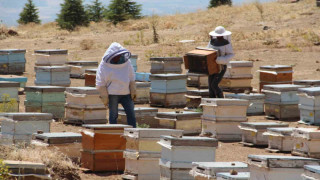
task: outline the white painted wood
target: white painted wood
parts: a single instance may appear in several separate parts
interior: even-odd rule
[[[281,92],[265,90],[263,88],[262,92],[265,93],[265,101],[270,102],[279,102],[285,104],[287,103],[292,104],[298,104],[299,98],[297,94],[297,91]]]
[[[187,85],[191,87],[206,88],[208,87],[208,75],[206,74],[190,73],[188,71],[187,76]]]
[[[43,54],[37,54],[37,53],[33,55],[36,57],[36,65],[64,65],[66,63],[67,59],[67,54],[49,54],[51,55]]]
[[[136,101],[139,102],[149,102],[150,100],[150,87],[137,87],[136,90]]]
[[[10,134],[2,133],[1,131],[0,136],[0,143],[1,145],[5,145],[10,146],[15,144],[17,145],[21,144],[22,145],[29,144],[31,142],[32,136],[31,134],[24,134],[20,135]]]
[[[234,175],[233,175],[229,172],[226,172],[222,173],[217,173],[217,180],[249,180],[250,176],[250,172],[240,172]]]
[[[242,122],[245,116],[246,118],[247,106],[219,106],[203,105],[203,118],[210,120],[215,120],[219,121],[220,120],[237,119]]]
[[[291,152],[293,148],[295,139],[291,136],[293,129],[293,128],[288,127],[286,128],[268,128],[266,132],[263,133],[263,135],[268,137],[268,149],[273,150],[277,150],[287,152]]]
[[[306,105],[299,104],[300,116],[300,120],[305,123],[317,125],[320,125],[320,107],[308,106],[304,106]]]
[[[0,90],[0,100],[1,102],[5,100],[3,99],[5,94],[9,96],[9,98],[11,98],[6,101],[10,101],[10,99],[12,99],[16,99],[14,100],[19,101],[18,90],[19,90],[19,86],[17,87],[1,87]]]
[[[247,110],[247,114],[260,114],[264,113],[264,102],[265,96],[264,94],[256,93],[244,94],[246,93],[241,93],[237,94],[227,94],[226,93],[225,98],[238,99],[245,99],[249,101],[249,105]]]
[[[96,66],[83,66],[71,65],[67,65],[71,67],[71,71],[70,74],[71,74],[80,75],[78,76],[84,75],[86,69],[93,69],[98,67]]]
[[[300,93],[298,94],[299,98],[299,104],[306,105],[304,106],[320,107],[320,96],[310,96],[304,93]]]
[[[305,165],[304,168],[304,173],[302,175],[302,180],[319,180],[320,178],[320,166],[316,165]]]
[[[65,118],[69,120],[99,120],[106,119],[107,110],[105,108],[101,109],[91,109],[81,108],[71,107],[70,105],[66,104],[65,109]]]
[[[181,179],[186,180],[192,180],[193,178],[189,173],[189,172],[191,168],[186,168],[185,166],[189,167],[189,163],[185,163],[185,165],[180,165],[180,167],[178,168],[173,168],[178,166],[177,165],[173,165],[173,163],[169,162],[167,162],[160,160],[160,180],[177,180]],[[183,167],[185,168],[180,168]]]
[[[65,92],[66,96],[66,103],[70,105],[71,106],[79,108],[103,108],[105,107],[101,99],[99,94],[78,94]]]
[[[294,130],[293,128],[293,132],[292,136],[294,137],[295,143],[293,147],[292,153],[295,154],[299,155],[303,155],[311,157],[320,158],[320,140],[319,136],[320,134],[320,130],[319,130],[315,128],[295,128]]]
[[[226,72],[224,76],[224,77],[229,78],[253,78],[253,76],[251,72],[252,68],[253,67],[228,67]]]

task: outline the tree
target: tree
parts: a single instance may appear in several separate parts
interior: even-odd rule
[[[126,7],[124,7],[126,12],[129,14],[130,18],[137,19],[141,18],[141,5],[137,4],[137,3],[130,0],[123,0],[125,1],[124,6]]]
[[[55,20],[57,21],[60,28],[65,29],[69,31],[73,31],[77,26],[86,26],[89,24],[89,20],[86,12],[82,3],[82,0],[64,0],[64,3],[59,5],[61,5],[61,7],[60,14],[58,14],[58,18]]]
[[[102,13],[106,10],[105,9],[102,5],[102,3],[98,0],[94,0],[92,3],[92,5],[88,5],[86,8],[86,11],[88,15],[89,21],[100,22],[104,17],[104,13]]]
[[[111,0],[111,2],[109,5],[107,10],[106,11],[106,18],[115,24],[115,25],[120,22],[127,20],[131,18],[136,19],[141,17],[141,5],[138,5],[137,3],[130,0]]]
[[[32,0],[28,0],[28,1],[25,5],[21,13],[20,14],[20,18],[17,22],[20,24],[27,24],[32,22],[38,24],[42,21],[39,20],[38,11],[38,10],[35,6]]]
[[[232,4],[232,0],[210,0],[208,8],[219,7],[217,6],[223,5],[227,5],[231,6]]]

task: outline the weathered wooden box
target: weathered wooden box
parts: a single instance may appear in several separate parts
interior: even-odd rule
[[[209,90],[207,89],[205,90],[188,90],[186,96],[186,107],[189,109],[194,109],[199,108],[199,107],[201,103],[201,99],[204,98],[209,98]]]
[[[105,107],[97,108],[89,108],[87,107],[83,108],[67,104],[65,104],[65,117],[63,121],[67,124],[105,124],[107,123],[107,119],[106,114],[107,116],[107,111]]]
[[[185,92],[187,91],[186,86],[186,81],[187,77],[186,75],[174,74],[152,74],[151,76],[150,74],[151,86],[150,92],[157,93],[178,93]]]
[[[98,62],[96,61],[69,61],[65,63],[70,67],[71,67],[70,76],[70,77],[77,78],[84,78],[85,70],[88,69],[97,68],[98,64]]]
[[[224,88],[246,88],[250,89],[251,87],[251,82],[252,78],[240,78],[236,79],[232,78],[233,79],[224,77],[219,84],[219,87],[226,89]]]
[[[315,180],[320,179],[320,166],[318,165],[305,165],[304,168],[304,173],[300,176],[302,176],[302,180]]]
[[[36,58],[36,66],[49,66],[64,65],[67,61],[68,50],[56,49],[47,49],[43,50],[35,50],[34,53],[35,53],[34,55]]]
[[[210,74],[219,73],[220,69],[218,64],[216,63],[216,59],[218,54],[216,50],[212,49],[213,50],[207,50],[198,49],[188,52],[184,57],[184,61],[185,69],[188,69],[190,73],[201,73]]]
[[[14,75],[0,75],[0,81],[7,81],[16,82],[20,83],[20,87],[23,88],[25,87],[27,81],[27,77],[20,76]]]
[[[293,128],[293,133],[292,135],[294,138],[295,143],[293,147],[292,154],[302,156],[312,157],[316,158],[320,158],[320,130],[316,128],[295,128],[294,130]]]
[[[253,66],[253,62],[251,61],[230,61],[227,66],[227,70],[224,76],[226,78],[253,78],[253,76],[251,72]]]
[[[10,178],[8,179],[13,179],[32,180],[47,180],[52,178],[49,173],[48,170],[45,165],[41,163],[37,163],[25,161],[20,161],[4,160],[3,162],[6,167],[8,167],[9,173],[10,171]]]
[[[291,135],[293,131],[293,128],[287,127],[283,127],[285,128],[267,128],[267,131],[263,133],[263,135],[268,137],[268,148],[265,150],[272,152],[291,152],[293,148],[294,144],[294,139]]]
[[[202,113],[197,112],[183,111],[179,111],[175,112],[161,112],[157,113],[156,119],[160,120],[159,121],[159,127],[162,128],[175,129],[179,129],[184,130],[183,134],[199,134],[201,131],[201,117]]]
[[[176,108],[181,107],[185,107],[186,103],[186,101],[185,92],[177,93],[156,93],[150,92],[150,105],[152,106],[159,107]]]
[[[262,91],[265,95],[265,101],[268,102],[274,102],[284,104],[298,104],[299,98],[299,97],[297,94],[299,88],[303,88],[304,87],[300,85],[286,84],[283,84],[279,85],[266,85],[264,86]]]
[[[174,73],[181,74],[182,72],[181,64],[183,63],[183,59],[180,57],[152,57],[151,59],[150,57],[151,65],[151,71],[150,69],[151,74],[159,74]]]
[[[248,166],[246,163],[240,162],[193,162],[192,165],[192,170],[190,171],[190,175],[194,177],[195,180],[206,180],[204,179],[210,180],[214,180],[217,178],[217,174],[219,173],[228,172],[232,170],[234,170],[238,172],[248,172]]]
[[[303,170],[304,165],[319,165],[320,161],[319,159],[306,158],[302,157],[292,156],[285,156],[265,155],[248,155],[248,161],[250,172],[250,180],[261,180],[265,179],[272,180],[279,180],[283,179],[290,180],[301,180],[301,174],[303,173],[304,169]]]
[[[267,128],[280,127],[287,127],[290,125],[286,123],[268,122],[242,122],[239,127],[242,131],[242,144],[245,145],[254,146],[252,145],[261,146],[267,146],[268,144],[268,137],[264,136],[263,133],[267,131]]]
[[[248,94],[244,93],[241,93],[237,94],[225,94],[225,98],[238,99],[244,99],[249,101],[249,105],[247,111],[247,115],[259,115],[264,114],[264,102],[265,96],[264,94],[256,93],[250,93]]]
[[[267,65],[265,66],[261,66],[259,72],[258,70],[260,77],[260,81],[265,82],[277,82],[288,81],[292,81],[293,73],[292,66],[282,65]]]
[[[136,81],[145,82],[149,82],[150,81],[150,77],[151,73],[137,72],[135,72]]]
[[[281,120],[287,120],[291,121],[296,120],[300,118],[300,114],[298,104],[285,104],[275,103],[265,102],[265,115],[269,118],[273,119],[275,118]]]
[[[106,108],[101,100],[100,95],[98,91],[95,87],[67,87],[65,92],[66,96],[66,103],[71,106],[73,107],[86,108]]]
[[[134,103],[139,104],[145,104],[150,102],[150,90],[151,84],[148,82],[136,82],[136,100],[135,98]]]
[[[141,125],[142,124],[146,124],[150,126],[152,128],[158,128],[159,126],[159,120],[155,119],[156,114],[157,116],[158,110],[157,108],[141,107],[134,108],[134,109],[136,120],[137,123]],[[118,122],[120,124],[127,124],[127,117],[123,108],[119,108],[118,119],[117,123]]]
[[[13,99],[17,101],[19,101],[18,90],[19,92],[20,84],[17,82],[12,82],[4,81],[0,81],[0,90],[1,100],[0,102],[8,102]]]
[[[24,49],[2,49],[4,50],[0,50],[0,74],[22,74],[24,71],[25,73],[25,65],[26,61],[25,56],[26,50]]]
[[[138,55],[131,54],[130,60],[135,72],[137,71],[137,65]]]
[[[320,88],[318,87],[311,87],[307,88],[300,88],[298,92],[299,100],[300,117],[300,121],[298,121],[302,123],[309,124],[320,125]]]
[[[95,87],[96,85],[95,86],[96,80],[96,73],[97,69],[86,69],[85,72],[85,76],[84,74],[85,80],[85,86]]]
[[[70,86],[71,83],[70,78],[70,72],[71,68],[67,66],[35,66],[34,68],[36,73],[36,77],[35,82],[36,85],[42,85],[61,86]]]
[[[306,87],[316,87],[320,86],[320,80],[295,80],[294,79],[293,84],[298,85],[302,85]]]
[[[236,174],[232,174],[231,172],[226,172],[222,173],[217,173],[217,180],[249,180],[250,178],[250,172],[233,172]]]
[[[188,72],[187,75],[187,86],[189,87],[204,88],[208,88],[208,74],[192,73]]]

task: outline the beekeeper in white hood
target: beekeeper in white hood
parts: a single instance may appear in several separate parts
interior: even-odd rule
[[[135,80],[135,74],[132,65],[129,59],[132,54],[118,43],[114,42],[109,47],[103,56],[97,71],[96,78],[96,86],[100,94],[102,100],[106,107],[109,107],[109,124],[117,124],[118,112],[118,104],[120,103],[123,107],[127,116],[127,121],[130,126],[136,127],[136,120],[134,110],[134,100],[136,95]]]

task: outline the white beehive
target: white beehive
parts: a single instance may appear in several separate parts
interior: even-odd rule
[[[179,74],[183,72],[182,71],[181,65],[183,62],[183,61],[182,57],[152,57],[150,58],[151,66],[151,71],[150,69],[151,74],[160,74],[171,73],[175,73]]]
[[[241,93],[237,94],[225,94],[225,98],[238,99],[244,99],[249,101],[249,105],[247,111],[247,115],[259,115],[264,114],[264,102],[265,96],[264,94],[256,93],[250,93],[248,94],[244,93]]]
[[[304,173],[302,175],[302,180],[316,180],[320,179],[320,166],[318,165],[305,165],[304,168]]]
[[[223,173],[217,173],[217,180],[249,180],[250,178],[250,172],[234,172],[234,174],[231,174],[230,172],[227,172]]]
[[[267,128],[267,130],[263,135],[268,137],[268,146],[267,150],[273,152],[291,152],[293,148],[294,143],[294,139],[291,135],[293,131],[293,128],[287,127],[283,128]]]
[[[253,62],[251,61],[230,61],[227,66],[227,70],[224,76],[224,77],[229,78],[253,78],[253,76],[251,72],[253,66]]]
[[[254,145],[260,146],[264,146],[268,145],[268,137],[264,136],[263,133],[267,131],[267,128],[278,127],[287,127],[290,125],[286,123],[268,122],[242,122],[239,127],[242,131],[242,144],[251,146]]]
[[[103,108],[105,107],[100,97],[100,95],[98,91],[95,87],[67,87],[65,92],[66,96],[66,102],[68,105],[69,106],[81,108]]]
[[[45,50],[36,50],[34,51],[36,59],[36,65],[39,66],[47,66],[64,65],[67,60],[68,50],[54,49],[47,49]]]
[[[320,160],[318,159],[307,158],[294,156],[286,156],[264,155],[248,155],[248,161],[250,172],[250,180],[301,180],[301,175],[304,171],[303,166],[306,165],[320,165]]]
[[[86,69],[90,69],[97,68],[98,64],[98,62],[96,61],[70,61],[66,62],[66,64],[71,67],[70,77],[79,78],[84,78],[85,71]]]
[[[300,122],[303,123],[309,124],[320,125],[320,87],[311,87],[309,88],[300,88],[298,92],[299,92],[299,102],[300,118]]]
[[[311,157],[320,158],[320,130],[316,128],[295,128],[294,130],[293,128],[293,133],[292,135],[294,138],[295,143],[293,147],[292,154],[296,155],[305,156]]]

